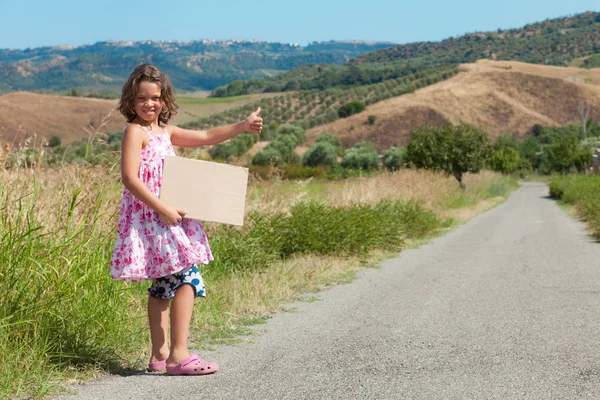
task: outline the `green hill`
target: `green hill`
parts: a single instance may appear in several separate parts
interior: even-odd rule
[[[472,33],[438,42],[420,42],[389,47],[362,55],[341,66],[329,65],[306,65],[276,76],[260,80],[251,80],[234,82],[213,92],[215,96],[226,96],[252,93],[348,87],[375,83],[412,74],[422,69],[451,64],[472,63],[479,59],[510,60],[549,65],[566,65],[573,60],[600,52],[600,12],[589,12],[573,16],[544,21],[516,29]],[[595,65],[593,61],[583,66],[588,67]]]
[[[251,41],[218,41],[205,40],[188,42],[122,42],[110,41],[75,47],[63,46],[20,50],[10,49],[0,49],[0,92],[20,90],[64,92],[76,87],[81,92],[116,92],[135,66],[143,62],[150,62],[158,66],[168,74],[176,88],[182,90],[210,90],[238,79],[261,78],[271,76],[309,63],[342,64],[359,55],[390,46],[390,43],[342,42],[316,42],[304,47],[292,44]]]
[[[341,117],[338,112],[339,108],[348,103],[358,101],[366,105],[373,104],[385,99],[402,95],[451,77],[458,73],[456,66],[450,65],[435,68],[424,69],[418,72],[395,79],[391,79],[379,83],[346,88],[332,88],[324,90],[307,90],[284,94],[278,96],[262,99],[258,101],[185,124],[187,128],[205,129],[216,126],[235,122],[245,118],[260,105],[263,109],[262,116],[273,126],[289,123],[297,124],[305,129],[331,122]]]
[[[357,57],[350,64],[373,63],[386,63],[402,60],[413,60],[420,59],[429,64],[448,63],[470,63],[482,58],[502,60],[511,60],[537,64],[564,65],[576,58],[600,52],[600,12],[588,12],[580,14],[526,25],[523,28],[490,32],[476,32],[438,42],[420,42],[394,46]]]

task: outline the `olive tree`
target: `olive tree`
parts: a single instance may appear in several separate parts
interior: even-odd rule
[[[463,177],[465,173],[478,173],[484,164],[488,153],[488,137],[486,133],[478,128],[468,124],[462,123],[456,126],[449,124],[439,127],[428,126],[424,125],[414,130],[410,141],[406,149],[405,162],[409,165],[419,168],[443,171],[447,174],[455,177],[464,191]]]

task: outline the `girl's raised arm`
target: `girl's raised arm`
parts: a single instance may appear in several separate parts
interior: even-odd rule
[[[210,129],[206,131],[192,130],[184,129],[174,126],[168,126],[167,129],[170,134],[172,144],[181,147],[192,147],[210,145],[220,143],[241,133],[246,132],[261,133],[263,120],[259,115],[261,110],[260,106],[256,111],[251,114],[247,119],[234,124]]]

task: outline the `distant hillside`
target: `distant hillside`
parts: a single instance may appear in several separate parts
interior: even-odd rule
[[[311,90],[300,91],[264,98],[244,106],[235,108],[187,123],[186,127],[204,129],[224,124],[233,123],[244,118],[259,106],[263,108],[262,117],[272,125],[276,124],[295,123],[306,129],[333,121],[339,118],[338,111],[340,107],[348,103],[357,101],[367,105],[374,104],[383,100],[413,92],[418,89],[451,77],[458,72],[456,66],[444,66],[446,67],[424,69],[418,72],[400,78],[379,83],[352,88],[343,89]]]
[[[88,99],[63,96],[55,96],[21,92],[16,92],[0,96],[0,142],[18,145],[27,138],[38,140],[36,144],[38,147],[44,137],[47,141],[52,136],[59,136],[64,144],[69,144],[76,140],[87,137],[86,128],[99,127],[105,119],[107,123],[101,131],[122,131],[125,126],[125,119],[115,110],[116,100]]]
[[[350,62],[351,64],[372,63],[388,63],[393,61],[422,59],[430,63],[470,63],[479,59],[512,60],[538,64],[563,65],[576,58],[600,52],[600,12],[587,12],[578,15],[548,20],[527,25],[522,28],[489,32],[476,32],[438,42],[422,42],[393,46],[358,57]]]
[[[76,47],[68,46],[48,47],[22,50],[8,49],[0,50],[0,92],[20,90],[65,92],[73,88],[84,89],[81,91],[114,92],[118,90],[133,68],[144,61],[154,63],[169,75],[178,90],[210,90],[235,80],[268,77],[308,63],[342,64],[359,55],[390,46],[390,43],[344,42],[325,42],[313,43],[305,47],[289,44],[252,41],[218,41],[204,40],[188,42],[123,42],[111,41]]]
[[[347,147],[361,140],[371,140],[380,151],[393,145],[402,146],[408,143],[413,129],[423,124],[436,125],[452,122],[456,124],[462,121],[481,127],[493,139],[504,133],[522,138],[530,135],[533,125],[555,126],[579,123],[578,102],[588,103],[591,107],[590,118],[600,122],[600,69],[586,69],[536,65],[517,62],[482,60],[474,64],[461,64],[459,74],[451,78],[402,96],[391,98],[370,106],[361,113],[310,129],[307,133],[310,144],[321,132],[326,131],[338,136]],[[369,115],[376,116],[375,124],[369,124],[367,120]]]
[[[117,100],[111,100],[21,92],[13,92],[0,96],[0,143],[7,143],[18,145],[26,139],[36,137],[38,146],[43,137],[47,140],[53,136],[59,137],[64,145],[69,145],[89,136],[85,129],[100,128],[100,132],[122,132],[125,127],[125,120],[116,109]],[[212,99],[178,96],[179,109],[177,114],[172,122],[177,125],[243,105],[271,95],[254,95],[237,98],[219,99]],[[100,127],[104,120],[107,124]]]
[[[438,42],[420,42],[403,45],[392,46],[362,55],[341,66],[327,65],[308,65],[293,69],[283,74],[261,80],[250,80],[234,82],[225,87],[217,89],[215,95],[237,95],[260,92],[287,91],[356,86],[381,82],[390,79],[396,79],[423,69],[451,64],[472,63],[480,59],[503,60],[513,60],[530,63],[550,65],[567,65],[570,61],[600,52],[600,12],[588,12],[578,15],[531,24],[519,29],[472,33]],[[592,57],[591,61],[584,63],[583,67],[593,67],[598,65],[597,58]]]
[[[259,104],[263,107],[266,126],[272,129],[277,123],[294,122],[308,128],[309,144],[324,130],[341,138],[346,148],[363,139],[372,141],[380,151],[394,144],[403,145],[408,142],[412,129],[423,124],[439,124],[464,121],[482,127],[494,140],[501,132],[525,138],[535,123],[551,126],[579,123],[577,107],[580,100],[591,105],[591,118],[600,122],[600,69],[570,68],[538,65],[515,62],[482,60],[474,64],[462,64],[457,75],[456,68],[432,69],[398,79],[356,88],[307,91],[252,96],[230,99],[205,99],[179,98],[181,119],[177,123],[195,120],[187,126],[207,127],[243,118]],[[49,138],[56,134],[67,144],[88,136],[84,128],[92,123],[96,126],[115,106],[115,100],[108,100],[46,95],[19,92],[0,96],[0,141],[22,140],[25,135]],[[367,105],[366,111],[339,120],[336,109],[339,105],[352,100],[363,100]],[[124,119],[114,110],[105,131],[121,131],[124,126]],[[203,115],[212,114],[209,118],[194,119],[188,114]],[[369,116],[375,117],[373,123],[369,123]]]

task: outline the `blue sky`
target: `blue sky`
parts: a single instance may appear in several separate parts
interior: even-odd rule
[[[180,40],[185,41],[203,39],[252,39],[307,44],[313,41],[338,40],[369,40],[405,43],[420,41],[436,41],[470,32],[515,28],[534,22],[589,11],[600,11],[600,2],[595,0],[505,0],[492,2],[479,0],[413,0],[409,2],[398,0],[307,0],[297,1],[275,0],[171,0],[167,1],[109,0],[90,2],[83,0],[42,1],[0,0],[0,48],[31,48],[44,46],[89,44],[106,40]]]

